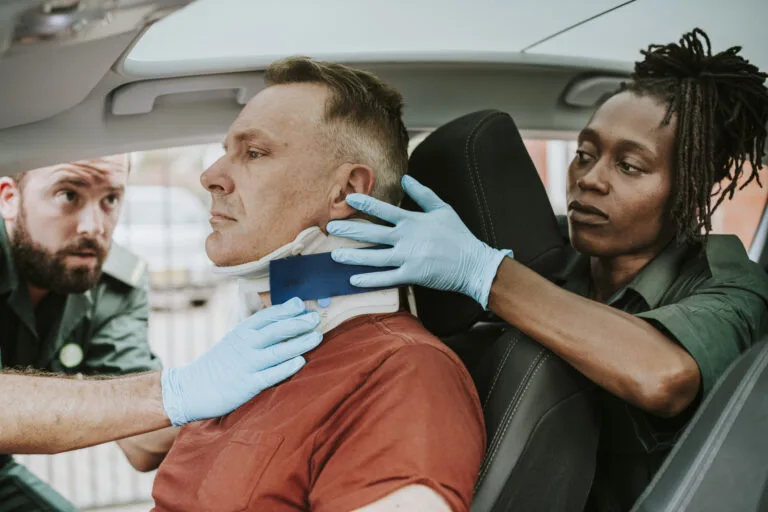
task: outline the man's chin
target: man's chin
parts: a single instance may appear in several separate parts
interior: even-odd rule
[[[87,265],[67,266],[67,276],[65,290],[59,290],[65,293],[83,293],[97,285],[101,278],[102,272],[101,263],[98,263],[94,266]]]
[[[243,254],[238,251],[229,250],[220,246],[206,242],[206,253],[211,262],[218,267],[230,267],[255,261],[263,257],[257,254],[249,255]]]
[[[217,267],[227,267],[236,265],[247,262],[241,258],[237,251],[233,250],[230,243],[219,233],[215,231],[207,237],[205,244],[205,250],[208,257]]]

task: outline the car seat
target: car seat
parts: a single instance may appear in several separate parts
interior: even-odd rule
[[[416,310],[424,326],[455,350],[469,368],[482,402],[488,442],[487,452],[481,468],[471,510],[475,512],[504,511],[582,511],[592,482],[599,431],[594,385],[557,356],[509,324],[503,322],[463,295],[414,287]],[[494,247],[513,249],[515,259],[549,279],[564,265],[566,246],[542,182],[530,158],[517,127],[509,114],[487,109],[458,118],[434,131],[412,152],[408,173],[430,188],[453,207],[475,236]],[[406,197],[402,207],[418,211],[417,205]]]

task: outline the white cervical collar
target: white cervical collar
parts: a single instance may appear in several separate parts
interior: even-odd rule
[[[258,294],[268,292],[270,288],[269,271],[269,261],[292,256],[315,254],[332,251],[337,248],[356,248],[367,247],[372,245],[326,234],[318,227],[314,226],[299,233],[295,240],[256,261],[229,267],[215,267],[214,271],[219,274],[237,278],[237,291],[238,295],[233,315],[233,324],[239,322],[266,306]],[[322,307],[317,300],[305,301],[307,309],[321,313],[321,323],[318,330],[324,334],[353,317],[366,314],[391,313],[399,310],[399,289],[393,288],[384,290],[348,295],[330,297],[330,304],[321,300]]]

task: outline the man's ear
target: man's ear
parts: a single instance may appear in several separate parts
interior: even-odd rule
[[[15,181],[9,177],[0,177],[0,215],[7,221],[15,221],[19,212],[21,197],[21,190]]]
[[[346,202],[346,195],[354,193],[359,193],[369,195],[373,190],[375,183],[375,173],[370,167],[359,164],[344,164],[339,169],[337,173],[337,179],[331,190],[330,203],[330,220],[335,220],[348,218],[358,212]]]

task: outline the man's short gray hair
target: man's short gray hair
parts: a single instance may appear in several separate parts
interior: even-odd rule
[[[295,83],[315,83],[327,86],[330,91],[325,113],[325,120],[329,126],[328,135],[341,159],[370,166],[375,173],[376,180],[371,196],[392,204],[398,204],[402,197],[400,180],[407,170],[408,162],[408,134],[402,119],[403,99],[400,93],[371,73],[339,64],[319,61],[306,57],[293,57],[274,62],[267,68],[265,77],[268,85],[275,85]]]

